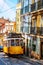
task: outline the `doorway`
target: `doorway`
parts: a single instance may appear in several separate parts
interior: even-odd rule
[[[41,42],[41,57],[43,60],[43,42]]]

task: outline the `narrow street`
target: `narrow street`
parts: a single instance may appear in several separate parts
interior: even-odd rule
[[[17,57],[15,58],[9,57],[2,52],[0,52],[0,65],[42,65],[42,64],[35,61],[31,61],[31,60],[22,56],[23,57]]]
[[[43,65],[43,0],[0,0],[0,65]]]

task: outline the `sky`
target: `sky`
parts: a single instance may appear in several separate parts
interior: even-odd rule
[[[17,0],[0,0],[0,18],[3,17],[6,19],[8,19],[12,21],[15,21],[16,12],[16,8]]]

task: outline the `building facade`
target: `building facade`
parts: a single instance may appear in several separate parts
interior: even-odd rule
[[[8,33],[13,32],[15,33],[16,31],[16,22],[7,22],[9,23],[5,23],[5,33],[8,32]]]
[[[16,30],[16,22],[10,22],[10,21],[3,18],[0,18],[0,45],[3,46],[4,45],[3,42],[4,44],[4,39],[5,39],[7,34],[11,32],[14,32],[15,34]]]
[[[3,18],[3,17],[1,18],[0,19],[0,46],[4,46],[3,45],[4,34],[5,30],[4,31],[5,27],[5,23],[8,23],[9,21]]]
[[[37,59],[37,56],[39,58],[43,58],[43,47],[42,49],[43,45],[43,40],[42,42],[43,36],[43,0],[32,0],[31,9],[32,19],[31,32],[32,36],[31,34],[33,43],[31,44],[35,45],[35,49],[33,53],[33,57],[34,55]],[[33,47],[34,47],[34,46],[33,45]]]
[[[20,17],[21,15],[20,20],[21,24],[20,27],[21,25],[20,29],[23,34],[27,34],[23,36],[26,38],[25,43],[26,43],[25,46],[25,51],[26,55],[30,56],[31,54],[32,57],[39,58],[37,59],[43,58],[43,0],[23,0],[22,2],[23,6],[21,8],[21,12]],[[20,0],[20,2],[21,2],[21,1]],[[27,35],[27,36],[26,37],[26,35]],[[28,39],[28,40],[27,41],[27,39]]]

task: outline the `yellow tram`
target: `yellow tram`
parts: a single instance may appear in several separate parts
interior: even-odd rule
[[[22,51],[24,50],[23,47],[24,43],[23,45],[23,39],[21,34],[13,33],[9,33],[7,37],[7,38],[6,40],[5,38],[6,44],[3,48],[4,53],[12,55],[21,55],[25,52]]]

